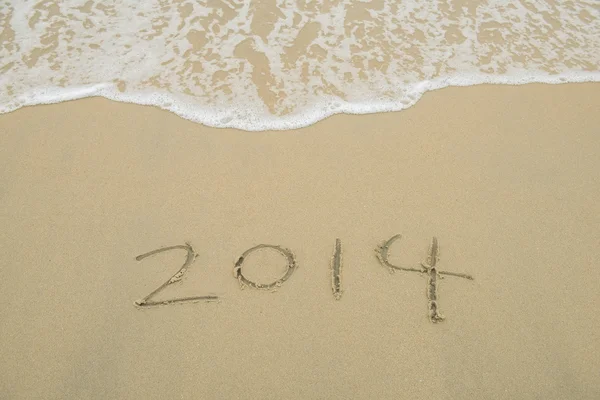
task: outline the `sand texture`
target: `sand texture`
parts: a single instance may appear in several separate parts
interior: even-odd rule
[[[415,107],[398,113],[335,116],[298,131],[250,132],[206,128],[155,108],[113,102],[97,98],[23,109],[0,116],[0,294],[0,399],[600,399],[600,267],[600,84],[453,87],[426,94]]]

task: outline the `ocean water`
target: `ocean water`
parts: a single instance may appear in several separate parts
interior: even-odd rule
[[[446,87],[486,83],[513,84],[600,81],[600,0],[557,1],[381,0],[95,0],[0,0],[0,113],[10,112],[24,106],[57,102],[91,96],[103,96],[113,100],[158,106],[190,120],[214,127],[232,127],[247,130],[290,129],[309,125],[336,113],[366,113],[401,110],[413,106],[426,91]]]

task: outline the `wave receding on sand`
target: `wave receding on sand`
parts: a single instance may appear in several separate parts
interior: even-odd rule
[[[59,102],[97,95],[119,101],[158,106],[193,121],[215,127],[229,127],[247,130],[290,129],[307,126],[336,113],[367,113],[402,110],[415,104],[425,92],[449,86],[466,86],[486,83],[501,84],[552,83],[600,81],[600,27],[597,2],[587,1],[559,3],[490,1],[466,5],[456,1],[411,1],[400,4],[387,0],[364,2],[332,0],[323,2],[282,0],[255,2],[244,0],[219,2],[176,0],[129,1],[24,1],[17,5],[0,0],[0,113],[10,112],[24,106]]]

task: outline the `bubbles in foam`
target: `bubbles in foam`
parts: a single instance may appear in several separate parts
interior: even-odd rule
[[[251,130],[288,129],[308,125],[335,113],[363,113],[400,110],[415,104],[425,91],[452,85],[461,86],[485,83],[521,84],[531,82],[560,83],[600,80],[600,25],[596,0],[581,0],[577,2],[508,2],[501,0],[475,2],[423,0],[402,1],[388,0],[327,0],[320,2],[305,0],[227,0],[220,2],[205,0],[70,0],[0,1],[0,112],[9,112],[26,105],[56,102],[91,96],[101,96],[120,101],[156,105],[190,120],[213,126]]]

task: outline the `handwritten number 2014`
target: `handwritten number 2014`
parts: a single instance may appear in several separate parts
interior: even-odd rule
[[[261,244],[247,250],[239,257],[234,266],[233,272],[242,287],[250,287],[255,289],[272,290],[279,288],[291,277],[297,268],[295,257],[291,250],[279,246],[266,244]],[[425,262],[419,264],[419,267],[403,267],[394,265],[389,262],[389,252],[391,245],[403,236],[397,234],[376,248],[376,256],[382,266],[389,268],[390,272],[399,271],[416,272],[426,275],[427,281],[428,316],[431,322],[441,322],[444,318],[439,310],[437,293],[438,287],[438,278],[445,275],[474,280],[471,275],[438,270],[437,264],[439,260],[439,248],[437,238],[433,237],[428,255]],[[243,263],[251,253],[259,249],[271,249],[283,255],[287,261],[287,270],[282,277],[270,283],[257,283],[246,278],[242,271]],[[191,245],[187,243],[183,245],[179,245],[162,248],[137,256],[135,260],[140,261],[148,257],[170,250],[185,250],[187,253],[185,262],[173,276],[152,292],[142,299],[135,302],[137,307],[146,307],[187,302],[208,301],[218,300],[218,296],[208,295],[184,297],[158,301],[152,300],[157,294],[171,284],[181,281],[187,271],[195,259],[196,255]],[[340,239],[336,239],[333,255],[331,261],[331,285],[334,298],[338,301],[342,296],[342,245]]]

